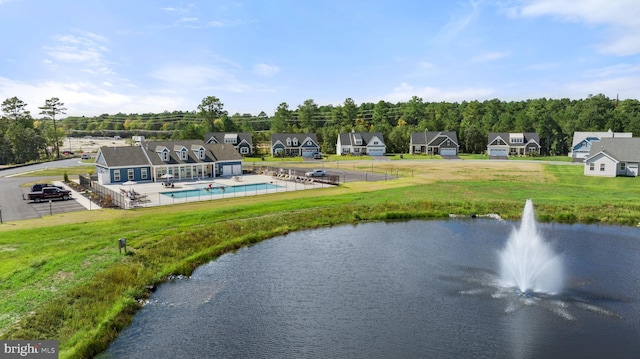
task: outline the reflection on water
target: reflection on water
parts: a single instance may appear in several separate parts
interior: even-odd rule
[[[489,220],[445,221],[416,221],[397,223],[375,223],[299,232],[272,239],[224,256],[196,270],[191,278],[177,279],[160,286],[134,320],[103,356],[118,358],[277,358],[282,357],[381,358],[426,357],[449,358],[474,357],[508,358],[601,357],[634,358],[640,350],[640,289],[637,282],[640,275],[638,229],[594,226],[540,225],[539,230],[564,257],[566,288],[556,295],[520,293],[499,286],[498,252],[504,245],[515,223]]]

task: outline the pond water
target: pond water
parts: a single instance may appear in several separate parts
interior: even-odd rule
[[[190,278],[178,278],[161,285],[129,326],[101,357],[106,358],[342,358],[551,358],[584,357],[638,358],[640,351],[640,229],[634,228],[582,225],[538,224],[542,236],[560,256],[564,267],[565,286],[557,295],[523,295],[496,286],[499,269],[498,257],[516,223],[489,219],[461,220],[371,223],[298,232],[271,239],[222,257],[197,269]]]

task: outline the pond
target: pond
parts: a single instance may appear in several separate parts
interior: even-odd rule
[[[199,268],[188,278],[176,278],[160,286],[131,324],[101,357],[106,358],[390,358],[468,358],[472,357],[509,358],[609,357],[637,358],[640,351],[640,250],[639,229],[608,226],[545,224],[538,225],[541,236],[561,258],[564,269],[564,286],[559,293],[526,295],[497,286],[500,252],[519,223],[486,219],[450,220],[361,224],[298,232],[271,239],[227,255]]]

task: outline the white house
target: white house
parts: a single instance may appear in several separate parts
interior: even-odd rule
[[[383,139],[382,133],[378,132],[351,132],[349,133],[340,133],[337,140],[336,149],[336,153],[339,155],[359,155],[382,156],[386,153],[386,146]]]
[[[638,169],[640,161],[640,138],[603,138],[591,146],[591,152],[584,162],[584,174],[590,176],[602,176],[607,177],[626,176],[630,176],[634,177],[638,176]]]
[[[574,132],[572,147],[568,157],[572,157],[574,162],[581,162],[589,156],[592,147],[594,143],[598,142],[603,138],[631,138],[633,133],[627,132],[613,132],[610,130],[606,132]]]

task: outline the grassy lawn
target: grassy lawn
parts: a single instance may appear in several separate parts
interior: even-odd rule
[[[146,286],[162,282],[171,274],[189,274],[198,266],[224,253],[275,236],[298,230],[365,221],[408,219],[447,218],[450,213],[461,215],[496,213],[506,219],[519,219],[526,199],[531,198],[535,204],[537,218],[542,221],[573,222],[637,225],[640,220],[640,180],[633,178],[607,178],[585,177],[581,166],[535,162],[494,161],[362,161],[338,165],[357,170],[400,173],[400,178],[388,181],[347,183],[339,187],[216,200],[213,206],[210,201],[132,210],[105,210],[71,213],[2,224],[0,230],[0,339],[60,339],[61,358],[78,358],[91,357],[102,351],[130,321],[132,316],[147,296]],[[130,252],[118,254],[117,239],[126,236]]]

